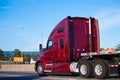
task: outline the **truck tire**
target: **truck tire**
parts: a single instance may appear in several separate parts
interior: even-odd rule
[[[79,72],[80,76],[84,78],[88,78],[92,77],[93,69],[92,68],[92,64],[90,62],[86,61],[80,61],[79,66]]]
[[[95,78],[103,79],[108,77],[109,75],[109,68],[107,64],[108,63],[103,62],[105,61],[99,60],[95,62],[94,67],[94,74]]]
[[[41,63],[39,63],[37,67],[37,71],[39,76],[44,76],[45,75],[44,70],[43,64]]]

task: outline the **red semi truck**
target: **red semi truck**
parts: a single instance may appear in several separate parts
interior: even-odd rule
[[[77,17],[72,17],[68,16],[59,23],[53,30],[50,35],[48,39],[47,44],[45,49],[42,49],[42,44],[40,44],[40,54],[35,64],[35,71],[37,71],[40,76],[44,76],[47,73],[51,73],[49,72],[56,73],[79,73],[81,77],[88,78],[93,77],[103,79],[103,78],[107,78],[110,76],[115,75],[119,76],[120,74],[120,62],[113,59],[116,58],[120,58],[120,53],[119,51],[107,52],[100,52],[99,49],[100,43],[99,34],[98,23],[97,19],[90,17],[91,18]]]

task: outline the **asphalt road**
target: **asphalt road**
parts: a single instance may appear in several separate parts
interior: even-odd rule
[[[10,72],[0,71],[0,80],[95,80],[95,78],[91,78],[87,79],[81,78],[80,76],[76,75],[73,76],[68,74],[56,74],[58,75],[54,74],[50,74],[44,77],[39,77],[36,72],[12,72],[8,71]],[[107,80],[120,80],[120,78],[116,77],[112,77],[108,79],[104,79]]]

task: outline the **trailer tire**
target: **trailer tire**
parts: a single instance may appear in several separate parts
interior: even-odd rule
[[[80,76],[84,78],[88,78],[92,77],[93,69],[92,68],[92,64],[90,62],[86,61],[80,61],[79,66],[79,72]]]
[[[37,72],[39,76],[44,76],[45,75],[44,68],[42,63],[39,63],[37,66]]]
[[[94,74],[95,78],[103,79],[108,77],[109,75],[109,68],[106,62],[102,61],[103,60],[99,60],[95,62],[94,67]]]

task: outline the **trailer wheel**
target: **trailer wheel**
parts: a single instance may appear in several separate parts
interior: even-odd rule
[[[92,68],[92,64],[90,62],[86,61],[80,61],[79,68],[79,72],[80,76],[84,78],[88,78],[92,77],[92,72],[93,74]]]
[[[105,61],[99,60],[95,62],[94,67],[94,75],[96,78],[103,79],[108,77],[109,75],[109,68],[107,64],[108,63],[103,62]]]
[[[37,71],[39,76],[44,76],[45,75],[44,70],[43,64],[41,63],[39,63],[37,67]]]

